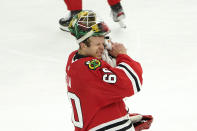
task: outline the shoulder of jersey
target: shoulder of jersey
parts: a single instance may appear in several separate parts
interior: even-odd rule
[[[73,63],[74,63],[81,68],[85,67],[86,69],[86,67],[91,70],[97,70],[103,66],[104,64],[105,66],[105,61],[92,57],[85,57],[87,58],[82,58],[72,62]],[[72,54],[72,58],[75,56],[73,55],[77,52],[73,52]]]

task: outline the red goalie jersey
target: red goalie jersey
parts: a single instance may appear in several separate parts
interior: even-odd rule
[[[72,120],[75,127],[75,131],[98,131],[111,130],[115,131],[120,130],[120,131],[131,130],[132,126],[128,113],[125,107],[125,103],[123,102],[123,98],[128,97],[133,95],[141,90],[142,78],[142,71],[141,67],[139,63],[133,60],[127,55],[119,54],[116,59],[117,63],[117,67],[112,67],[104,61],[97,59],[93,57],[85,57],[78,54],[76,50],[70,54],[67,64],[66,70],[67,76],[68,96],[73,108],[73,112]]]

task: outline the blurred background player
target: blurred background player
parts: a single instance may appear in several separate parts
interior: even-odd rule
[[[68,28],[70,22],[74,15],[75,15],[81,11],[82,9],[82,0],[64,0],[65,4],[67,5],[67,9],[70,11],[68,16],[66,18],[62,18],[59,20],[60,28],[61,29],[65,31],[69,31]],[[120,22],[120,24],[124,24],[120,21],[125,18],[125,14],[123,10],[122,6],[120,2],[120,0],[108,0],[108,3],[111,9],[113,20],[115,22]],[[119,25],[124,28],[125,28],[124,25]]]

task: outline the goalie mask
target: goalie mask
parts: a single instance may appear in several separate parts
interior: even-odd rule
[[[110,31],[106,24],[102,21],[98,19],[97,15],[93,12],[89,10],[84,10],[86,11],[81,11],[81,12],[74,16],[70,23],[68,28],[70,31],[72,35],[76,37],[78,43],[79,43],[92,36],[104,36],[110,32]]]

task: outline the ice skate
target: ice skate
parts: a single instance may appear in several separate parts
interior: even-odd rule
[[[81,11],[82,10],[77,10],[75,11],[71,11],[68,16],[69,17],[63,18],[62,17],[59,21],[59,26],[61,27],[59,27],[61,30],[69,32],[68,27],[70,22],[75,15]]]
[[[123,21],[124,17],[125,19],[125,14],[122,7],[120,3],[118,3],[112,6],[111,7],[111,8],[112,15],[114,22],[118,22],[119,23],[121,28],[126,28],[126,26]]]

